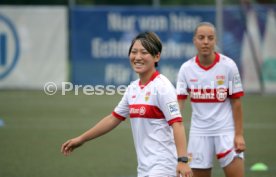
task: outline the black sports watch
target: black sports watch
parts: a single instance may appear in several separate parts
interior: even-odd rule
[[[178,157],[177,161],[179,162],[188,163],[189,160],[188,157],[182,156],[184,157]]]

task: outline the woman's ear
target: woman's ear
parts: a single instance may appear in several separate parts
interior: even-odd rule
[[[161,57],[160,51],[159,53],[155,55],[154,60],[155,62],[159,62],[160,60],[160,55]]]

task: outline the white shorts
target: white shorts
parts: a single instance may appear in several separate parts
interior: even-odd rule
[[[188,149],[188,155],[191,160],[190,163],[190,167],[193,168],[205,169],[214,167],[213,166],[213,159],[215,155],[219,162],[221,167],[224,167],[231,163],[235,157],[238,157],[244,159],[244,154],[242,153],[236,153],[234,149],[234,135],[228,134],[230,135],[210,136],[190,136],[189,138]]]

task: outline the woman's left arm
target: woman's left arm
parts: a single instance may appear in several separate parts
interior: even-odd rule
[[[239,152],[243,152],[246,149],[244,137],[243,133],[243,119],[242,106],[241,99],[239,98],[231,98],[231,101],[233,116],[235,128],[235,133],[234,144],[236,152],[241,153]]]
[[[184,126],[182,122],[176,122],[172,124],[173,131],[174,135],[175,144],[176,144],[177,153],[178,157],[187,157],[187,147],[185,130]],[[186,177],[190,177],[192,176],[192,172],[190,167],[189,167],[188,163],[178,162],[177,167],[177,175],[178,177],[181,173],[181,176]]]

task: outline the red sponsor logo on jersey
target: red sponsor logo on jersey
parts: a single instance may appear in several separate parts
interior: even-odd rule
[[[216,91],[216,97],[218,101],[223,101],[227,98],[228,92],[227,94],[227,89],[223,88],[218,88]]]
[[[190,82],[198,82],[198,79],[194,78],[195,79],[190,79]]]
[[[134,104],[129,106],[129,113],[130,118],[148,118],[159,119],[163,119],[165,117],[163,113],[157,106],[144,104]]]
[[[228,90],[225,88],[218,88],[216,89],[191,89],[189,90],[190,92],[191,101],[194,102],[221,102],[225,101],[228,95]]]
[[[146,112],[146,108],[143,106],[139,107],[141,108],[130,108],[130,114],[138,114],[142,116],[143,114],[144,116]]]
[[[130,108],[130,114],[139,114],[139,110],[141,109],[137,108],[139,109],[135,108]]]
[[[145,115],[146,111],[146,109],[143,105],[141,108],[140,106],[139,113],[141,115]]]
[[[209,92],[204,91],[200,90],[196,90],[195,92],[195,90],[191,90],[190,95],[192,99],[215,99],[215,95],[213,91]]]

